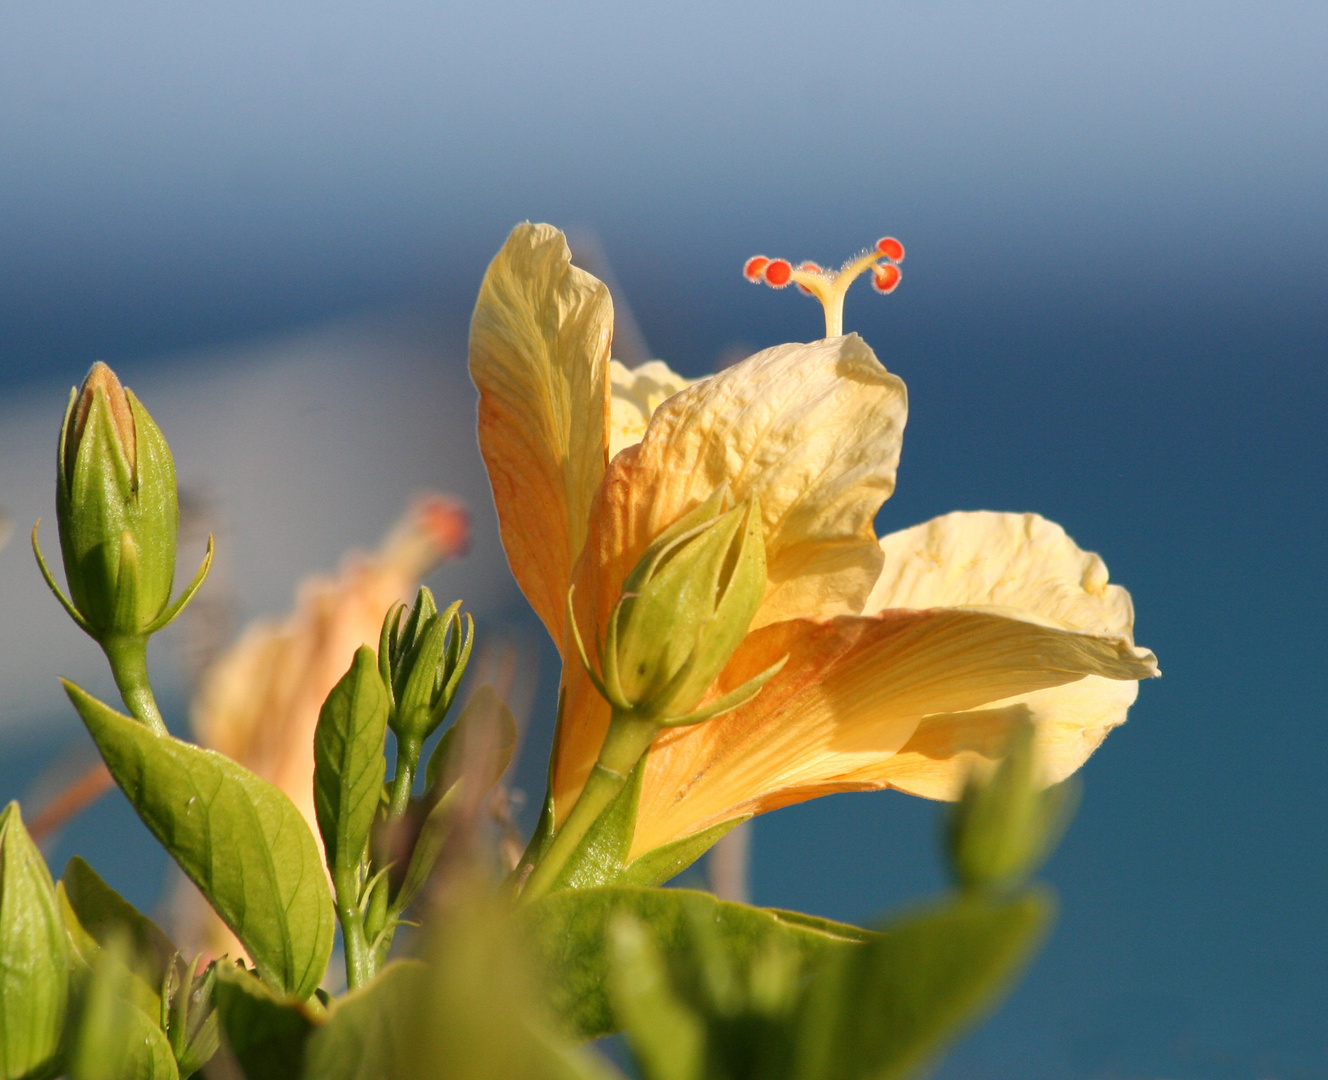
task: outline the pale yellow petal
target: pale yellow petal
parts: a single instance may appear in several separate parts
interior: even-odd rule
[[[785,667],[749,705],[695,727],[670,730],[656,739],[646,766],[634,855],[740,814],[758,813],[832,791],[892,786],[894,760],[909,747],[925,717],[961,713],[1084,680],[1085,675],[1132,682],[1151,670],[1126,642],[1082,634],[988,612],[935,609],[920,611],[891,610],[873,617],[842,617],[825,622],[798,620],[770,626],[748,638],[714,690],[720,694],[783,655],[790,657]]]
[[[1099,555],[1081,550],[1060,526],[1034,514],[978,512],[950,514],[881,539],[885,563],[865,610],[951,606],[994,611],[1127,643],[1133,642],[1133,610],[1128,591],[1109,582],[1107,569]],[[955,798],[972,768],[1000,758],[1014,724],[1031,720],[1049,783],[1064,779],[1083,763],[1113,727],[1122,723],[1137,694],[1137,681],[1087,677],[1076,682],[994,703],[974,712],[926,717],[914,738],[885,770],[890,786],[930,798]],[[1157,674],[1155,658],[1148,650],[1133,648],[1146,670],[1141,677]]]
[[[479,391],[479,441],[494,493],[505,550],[517,582],[560,648],[563,643],[564,608],[573,565],[584,543],[590,505],[606,464],[609,399],[608,363],[612,329],[612,306],[606,286],[572,264],[564,235],[550,226],[525,223],[514,230],[486,273],[471,324],[470,373]]]
[[[1131,638],[1134,612],[1127,591],[1108,582],[1108,570],[1099,555],[1081,550],[1060,526],[1032,513],[955,512],[881,538],[880,544],[884,557],[881,573],[864,610],[868,614],[889,608],[974,607],[1020,612],[1072,630]]]
[[[875,513],[892,492],[907,406],[904,384],[885,370],[859,336],[850,335],[806,345],[792,344],[765,350],[668,398],[654,411],[642,442],[615,456],[593,507],[591,532],[576,572],[576,601],[584,636],[599,638],[624,579],[654,537],[726,484],[736,502],[758,496],[764,521],[769,587],[753,628],[795,617],[859,612],[878,576],[882,557],[872,526]],[[564,673],[565,704],[554,760],[554,799],[560,816],[576,796],[592,766],[607,725],[608,711],[578,665],[568,664]]]
[[[992,766],[1004,755],[1010,734],[1023,723],[1033,722],[1038,758],[1047,783],[1059,783],[1078,769],[1114,727],[1123,722],[1138,693],[1138,681],[1088,676],[1074,682],[1041,690],[970,711],[938,714],[924,718],[907,744],[875,774],[886,786],[920,796],[937,799],[956,799],[972,769]]]
[[[652,360],[631,370],[617,360],[610,362],[611,406],[609,430],[609,460],[622,450],[641,441],[650,417],[662,402],[695,382],[675,374],[664,361]]]

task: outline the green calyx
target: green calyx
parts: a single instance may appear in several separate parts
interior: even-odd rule
[[[110,368],[100,363],[93,367],[79,392],[72,392],[61,434],[58,464],[57,515],[64,564],[72,603],[96,634],[145,634],[168,606],[173,585],[178,524],[176,477],[170,449],[155,422],[132,392],[123,388]]]
[[[389,726],[400,741],[419,747],[442,723],[454,700],[473,648],[474,624],[470,615],[460,613],[460,600],[439,613],[430,589],[422,587],[408,613],[404,603],[390,609],[382,627],[378,657],[379,669],[390,700]]]
[[[569,599],[569,618],[578,649],[597,689],[619,711],[663,725],[692,724],[737,707],[752,697],[779,668],[779,664],[704,708],[696,708],[740,645],[763,598],[766,585],[765,553],[759,502],[754,498],[727,510],[728,490],[722,486],[706,501],[655,539],[625,580],[599,649],[600,675],[588,661]]]

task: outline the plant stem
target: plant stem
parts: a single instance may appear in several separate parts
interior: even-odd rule
[[[148,676],[146,655],[148,638],[144,635],[109,635],[99,641],[107,658],[122,699],[132,715],[159,735],[167,735],[168,731],[157,705]]]
[[[521,894],[523,901],[535,900],[550,890],[598,818],[621,790],[641,757],[646,752],[658,729],[656,721],[615,710],[598,759],[575,805],[532,872]]]
[[[356,901],[356,889],[354,880],[341,880],[347,875],[341,875],[334,882],[338,920],[342,928],[348,986],[353,990],[370,980],[375,973],[374,957],[367,941],[363,920]]]

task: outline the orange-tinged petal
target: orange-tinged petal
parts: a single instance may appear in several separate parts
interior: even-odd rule
[[[1141,678],[1152,669],[1123,641],[1082,634],[989,612],[936,609],[921,611],[891,610],[872,617],[846,616],[827,621],[797,620],[774,625],[749,636],[714,689],[719,694],[786,653],[788,664],[749,705],[698,726],[667,731],[656,740],[647,763],[632,857],[737,815],[758,813],[833,791],[891,786],[890,762],[912,742],[924,717],[965,711],[1094,676],[1125,680]]]
[[[884,369],[857,334],[806,344],[783,345],[763,351],[672,396],[655,410],[641,443],[615,456],[591,511],[591,532],[576,571],[576,603],[584,635],[599,640],[624,579],[653,539],[726,483],[736,503],[756,495],[762,509],[769,587],[753,628],[790,618],[859,612],[879,574],[882,557],[872,526],[875,513],[892,492],[907,406],[904,383]],[[568,664],[564,673],[565,705],[555,748],[554,797],[559,821],[574,800],[594,762],[608,722],[608,710],[578,665]]]
[[[1098,555],[1080,549],[1061,527],[1034,514],[952,513],[881,539],[885,563],[866,610],[954,606],[1002,612],[1132,644],[1133,610],[1127,590],[1108,582],[1107,568]],[[1035,740],[1048,782],[1059,782],[1079,768],[1112,728],[1122,723],[1137,694],[1137,682],[1090,676],[1069,684],[1014,697],[971,712],[939,714],[925,718],[914,737],[881,772],[891,787],[931,798],[956,798],[971,768],[1000,758],[1014,724],[1030,721],[1035,725]],[[1154,657],[1145,649],[1133,648],[1145,670],[1137,678],[1157,674]]]
[[[608,364],[612,332],[612,304],[605,285],[571,264],[565,236],[551,226],[526,223],[516,227],[486,273],[471,324],[470,373],[479,391],[479,440],[495,497],[505,550],[517,582],[560,648],[563,643],[564,611],[572,567],[584,543],[591,501],[604,473],[608,440],[609,394]]]

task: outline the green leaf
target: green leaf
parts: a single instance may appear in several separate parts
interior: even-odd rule
[[[329,868],[335,881],[351,883],[356,879],[376,813],[385,774],[383,747],[389,710],[388,696],[377,667],[377,659],[370,647],[360,646],[348,670],[330,693],[322,706],[314,738],[314,791],[317,820],[323,839]]]
[[[425,953],[433,973],[419,1012],[412,1044],[415,1058],[410,1076],[425,1080],[605,1080],[614,1075],[596,1056],[578,1049],[554,1028],[546,1011],[546,996],[538,991],[527,952],[518,946],[517,928],[509,909],[495,903],[485,888],[468,887],[464,882],[453,887],[451,912],[435,922]]]
[[[218,965],[214,994],[226,1041],[247,1080],[295,1080],[302,1074],[308,1041],[316,1026],[315,1021],[299,998],[277,995],[246,970],[228,965]]]
[[[691,927],[695,922],[712,925],[733,963],[747,965],[774,946],[793,950],[806,971],[826,953],[846,950],[877,937],[861,929],[827,921],[815,926],[790,922],[780,913],[717,899],[708,893],[687,890],[610,886],[551,893],[523,910],[533,929],[535,944],[547,970],[549,988],[555,1009],[576,1035],[591,1039],[617,1030],[607,993],[610,969],[609,928],[615,917],[628,914],[651,928],[658,948],[666,958],[689,954]]]
[[[69,1080],[179,1080],[179,1071],[167,1037],[153,1019],[130,1000],[134,978],[129,966],[129,939],[112,935],[95,956],[82,997],[82,1002],[67,1073]]]
[[[23,824],[18,803],[11,801],[0,816],[0,1075],[5,1079],[51,1075],[55,1071],[69,998],[69,945],[58,909],[54,886],[44,860]]]
[[[880,936],[859,948],[827,953],[807,990],[798,1014],[796,1053],[789,1075],[802,1080],[888,1080],[911,1075],[948,1040],[991,1005],[1031,954],[1049,920],[1052,904],[1046,893],[1033,891],[1001,901],[961,898],[886,927]]]
[[[409,1059],[416,1010],[428,991],[428,968],[418,960],[390,962],[369,984],[338,1000],[325,1025],[312,1035],[307,1046],[305,1075],[312,1080],[373,1080],[401,1075]]]
[[[705,1020],[678,996],[671,984],[668,966],[651,939],[646,926],[630,916],[620,915],[610,928],[612,960],[609,987],[614,1013],[628,1031],[633,1052],[647,1080],[699,1080],[705,1074],[707,1034]]]
[[[66,866],[58,890],[64,899],[63,909],[77,948],[85,961],[91,964],[93,958],[85,954],[85,939],[78,934],[80,930],[100,948],[114,937],[127,937],[131,951],[129,961],[132,971],[151,987],[159,988],[178,952],[168,936],[109,885],[80,856],[74,856]]]
[[[335,927],[332,901],[316,843],[298,810],[283,792],[226,757],[167,736],[159,736],[96,699],[68,681],[65,688],[98,747],[110,771],[141,818],[245,946],[263,979],[280,991],[306,999],[321,982],[331,951]]]
[[[731,830],[750,818],[741,816],[721,822],[702,831],[666,844],[645,853],[619,871],[613,880],[614,884],[645,886],[659,885],[670,880],[689,867]]]

